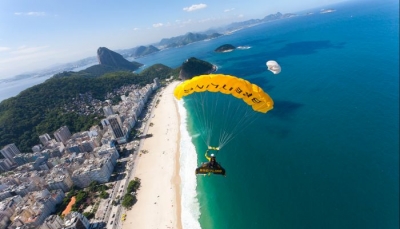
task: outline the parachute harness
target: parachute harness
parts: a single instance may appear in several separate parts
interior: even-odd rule
[[[221,149],[219,147],[215,147],[209,146],[208,147],[207,153],[209,150],[213,150],[217,152],[216,153],[215,152],[216,156],[219,151]]]
[[[216,147],[208,146],[208,148],[206,152],[206,157],[207,155],[209,150],[213,150],[216,151],[215,155],[217,155],[220,149],[220,147]],[[209,172],[208,175],[209,177],[211,174],[211,172]],[[203,175],[206,176],[206,174]]]

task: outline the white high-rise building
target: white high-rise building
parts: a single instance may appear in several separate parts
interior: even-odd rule
[[[51,139],[50,135],[46,133],[47,134],[40,135],[39,138],[41,142],[45,147]]]
[[[4,157],[13,163],[15,163],[14,157],[21,153],[14,143],[11,144],[7,145],[0,151],[0,152]]]
[[[66,143],[66,142],[71,136],[71,134],[67,126],[64,126],[60,128],[55,132],[54,131],[54,135],[57,141],[60,142]]]
[[[105,106],[104,108],[103,106],[103,111],[106,117],[107,117],[114,114],[113,110],[111,106]]]
[[[90,225],[90,223],[88,219],[83,215],[77,212],[72,212],[70,213],[64,217],[64,229],[88,229]]]
[[[157,78],[156,77],[153,81],[153,88],[151,89],[155,90],[159,88],[160,86],[159,79]]]

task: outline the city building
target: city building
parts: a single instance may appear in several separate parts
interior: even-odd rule
[[[77,212],[70,212],[69,214],[65,216],[64,221],[64,229],[88,229],[90,225],[90,223],[88,219],[84,216],[81,214]]]
[[[66,170],[61,169],[57,168],[52,170],[52,173],[47,175],[46,179],[49,191],[50,190],[56,190],[60,189],[64,191],[64,192],[68,192],[73,186],[74,185],[70,175],[69,174]]]
[[[8,216],[4,214],[0,213],[0,229],[6,229],[9,223],[9,218],[10,220],[9,216]]]
[[[124,133],[122,129],[122,123],[120,118],[118,114],[114,115],[112,115],[108,117],[107,118],[108,122],[109,121],[114,138],[119,138],[124,137],[125,134]]]
[[[23,201],[20,202],[16,208],[13,215],[10,217],[12,222],[10,226],[12,228],[24,225],[30,228],[39,228],[46,218],[55,211],[55,206],[60,203],[61,203],[66,194],[60,190],[50,192],[45,188],[44,190],[33,192],[23,198]]]
[[[40,229],[62,229],[64,224],[64,222],[62,218],[60,216],[56,215],[51,215],[47,217],[41,226]]]
[[[153,84],[152,89],[155,90],[159,88],[160,86],[159,80],[160,79],[156,78],[153,80]]]
[[[105,115],[105,117],[107,117],[114,114],[112,107],[109,105],[104,107],[103,106],[103,111]]]
[[[115,141],[116,140],[118,143],[123,144],[121,143],[126,143],[126,138],[128,133],[128,128],[122,123],[121,118],[118,114],[116,114],[107,117],[106,121],[102,122],[103,125],[109,123],[108,127],[112,134]]]
[[[8,159],[0,159],[0,171],[5,172],[11,170],[12,166],[13,168],[13,163]]]
[[[20,203],[22,201],[22,197],[18,195],[17,196],[9,197],[5,199],[0,202],[0,214],[6,215],[6,216],[10,217],[13,215],[16,208],[19,202]]]
[[[85,160],[83,164],[77,169],[72,173],[72,180],[75,185],[81,188],[88,187],[92,181],[96,181],[100,183],[104,183],[108,182],[110,177],[112,173],[118,157],[118,153],[116,149],[108,146],[104,146],[95,149],[95,158]]]
[[[40,135],[39,138],[41,143],[45,146],[46,146],[51,139],[50,135],[46,133],[47,134]]]
[[[55,132],[54,131],[54,135],[57,141],[60,142],[64,143],[65,144],[67,140],[71,137],[71,134],[67,126],[64,126],[60,128]]]
[[[21,153],[14,143],[11,144],[7,145],[0,150],[0,153],[7,159],[13,163],[16,163],[14,159],[14,157]]]
[[[40,144],[33,146],[32,149],[33,152],[39,152],[43,149],[43,145],[41,144]]]

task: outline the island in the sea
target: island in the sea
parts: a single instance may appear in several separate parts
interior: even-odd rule
[[[218,47],[218,48],[213,51],[217,52],[230,52],[236,49],[236,47],[230,44],[225,44]]]

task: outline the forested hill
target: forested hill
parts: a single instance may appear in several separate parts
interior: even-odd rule
[[[136,84],[142,86],[153,82],[154,78],[159,78],[161,82],[165,79],[174,76],[177,80],[180,74],[184,74],[190,76],[210,73],[213,69],[213,65],[207,62],[192,57],[185,61],[182,66],[175,69],[170,68],[162,64],[157,64],[145,69],[138,74],[130,71],[122,71],[117,67],[102,64],[94,66],[78,72],[63,72],[55,75],[41,84],[34,86],[23,91],[17,96],[5,100],[0,103],[0,149],[8,144],[13,143],[23,152],[31,152],[31,148],[35,145],[40,143],[38,136],[47,133],[51,135],[59,128],[66,124],[72,133],[87,130],[94,125],[98,125],[103,117],[101,102],[107,99],[117,102],[120,100],[120,96],[113,92],[117,89],[125,85]],[[96,101],[101,105],[93,105]]]
[[[38,136],[47,133],[51,134],[61,126],[67,125],[72,133],[89,129],[93,125],[98,125],[104,112],[92,112],[96,114],[84,115],[64,109],[79,100],[82,102],[87,102],[94,99],[104,101],[108,92],[112,92],[116,89],[124,85],[134,84],[143,85],[153,82],[153,79],[157,77],[161,80],[171,76],[175,72],[177,78],[177,71],[161,64],[156,64],[138,74],[127,71],[109,72],[106,66],[103,70],[108,73],[97,76],[103,71],[98,71],[99,69],[94,73],[87,69],[79,72],[65,72],[58,74],[41,84],[34,86],[23,91],[18,96],[7,99],[0,103],[0,149],[4,146],[11,143],[15,143],[22,152],[31,152],[31,147],[39,143]],[[120,98],[117,95],[115,99]]]
[[[188,59],[182,64],[180,71],[179,76],[180,79],[184,80],[193,78],[195,76],[205,74],[209,74],[215,71],[216,71],[216,67],[211,64],[211,63],[198,59],[194,57],[192,57]]]

